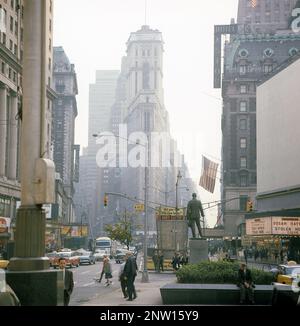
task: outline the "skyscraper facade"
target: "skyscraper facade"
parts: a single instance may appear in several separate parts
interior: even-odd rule
[[[239,4],[238,23],[240,28],[236,35],[231,35],[230,40],[225,43],[224,54],[224,70],[222,82],[223,109],[222,120],[222,197],[223,201],[222,212],[226,235],[237,236],[244,234],[246,205],[248,199],[255,203],[257,178],[256,163],[256,88],[258,83],[286,60],[298,53],[300,49],[300,35],[295,34],[289,27],[288,22],[296,1],[249,1],[241,0]],[[252,17],[258,17],[258,13],[263,17],[261,21],[254,22]],[[255,29],[249,29],[243,24],[250,24]],[[277,14],[278,9],[281,15]]]
[[[67,196],[68,205],[65,207],[64,218],[64,222],[74,222],[75,217],[73,204],[74,186],[74,182],[78,182],[78,172],[76,168],[80,162],[76,162],[76,158],[79,154],[79,146],[75,146],[75,120],[78,114],[76,96],[78,94],[77,79],[75,69],[73,64],[71,64],[63,48],[61,47],[54,47],[53,82],[57,96],[53,104],[53,130],[52,134],[54,153],[54,159],[56,170],[61,180]]]

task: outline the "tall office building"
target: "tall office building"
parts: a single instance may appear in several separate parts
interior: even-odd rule
[[[120,72],[116,70],[101,70],[96,72],[96,79],[95,83],[90,85],[89,96],[89,109],[88,146],[83,157],[80,158],[80,164],[83,163],[86,168],[85,176],[80,175],[79,185],[75,188],[78,190],[78,196],[76,196],[76,204],[82,207],[77,210],[79,212],[85,212],[88,216],[89,221],[92,227],[99,223],[100,214],[99,211],[99,207],[101,207],[103,199],[101,196],[101,187],[107,173],[106,169],[100,169],[96,163],[96,157],[99,146],[97,144],[97,140],[94,136],[102,132],[106,132],[110,130],[111,108],[115,101],[117,83]]]
[[[56,170],[61,180],[67,196],[68,205],[64,209],[64,222],[74,222],[75,217],[73,204],[74,186],[74,182],[78,182],[78,168],[79,146],[75,146],[75,120],[78,114],[76,96],[78,93],[77,79],[75,69],[73,64],[71,64],[63,48],[61,47],[54,47],[54,56],[53,81],[57,97],[53,104],[53,131],[52,135],[53,139],[54,155],[54,159]]]
[[[222,211],[226,235],[237,236],[244,234],[246,205],[248,198],[255,202],[257,181],[256,160],[256,88],[259,82],[285,61],[300,51],[300,35],[287,28],[292,9],[296,1],[240,1],[239,5],[239,13],[238,18],[239,28],[236,34],[232,34],[229,41],[225,42],[224,55],[224,70],[222,82],[223,109],[222,122],[222,194],[223,204]],[[258,12],[263,16],[262,22],[253,23],[255,30],[249,30],[244,25],[252,22],[249,17],[255,17]],[[280,9],[280,15],[274,14]],[[266,14],[269,18],[266,25]],[[268,29],[271,25],[273,32]]]
[[[8,225],[15,223],[16,211],[16,204],[20,199],[20,175],[19,171],[20,153],[20,137],[22,114],[22,76],[23,54],[23,31],[24,11],[25,1],[21,0],[0,0],[0,217],[5,217]],[[52,102],[55,97],[55,93],[52,89],[52,63],[53,7],[52,0],[45,0],[45,4],[44,8],[46,16],[45,29],[43,37],[45,41],[44,47],[45,55],[44,80],[47,86],[45,105],[45,125],[43,137],[44,158],[52,158],[51,141],[52,107]],[[0,237],[4,235],[7,239],[10,235],[6,233],[1,235]]]

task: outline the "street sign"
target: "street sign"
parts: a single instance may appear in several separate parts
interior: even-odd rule
[[[144,204],[135,204],[135,211],[138,212],[144,212]]]
[[[176,208],[168,207],[162,207],[156,209],[156,218],[162,220],[173,220],[177,219],[180,220],[184,219],[185,215],[184,213],[184,209],[182,208],[177,209],[177,213],[176,210]]]

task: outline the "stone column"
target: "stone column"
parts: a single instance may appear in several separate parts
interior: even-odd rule
[[[9,141],[8,160],[9,164],[8,165],[8,178],[11,180],[16,180],[17,160],[17,151],[18,145],[17,147],[18,137],[18,122],[16,118],[18,111],[18,101],[17,94],[12,92],[11,91],[10,104],[9,125]]]
[[[5,176],[6,151],[7,131],[7,89],[5,85],[1,86],[0,84],[0,176]]]

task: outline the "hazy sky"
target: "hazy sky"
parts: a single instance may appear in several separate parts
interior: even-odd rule
[[[147,11],[147,25],[162,32],[165,44],[164,63],[164,76],[165,106],[169,113],[172,134],[178,142],[179,148],[184,155],[189,166],[191,175],[198,185],[201,172],[202,153],[213,159],[221,159],[221,116],[222,110],[221,91],[213,89],[213,29],[215,24],[229,24],[231,18],[236,18],[238,0],[148,0]],[[71,62],[75,64],[79,88],[79,94],[77,98],[79,114],[76,124],[76,142],[82,146],[86,146],[88,137],[88,100],[89,84],[95,82],[95,70],[120,69],[121,59],[126,50],[126,42],[131,32],[137,31],[145,22],[145,0],[90,0],[86,1],[78,0],[55,0],[54,32],[54,45],[63,46]],[[203,203],[220,199],[219,181],[213,195],[200,188],[199,192]],[[216,210],[209,210],[206,214],[210,226],[214,226],[216,219]]]

